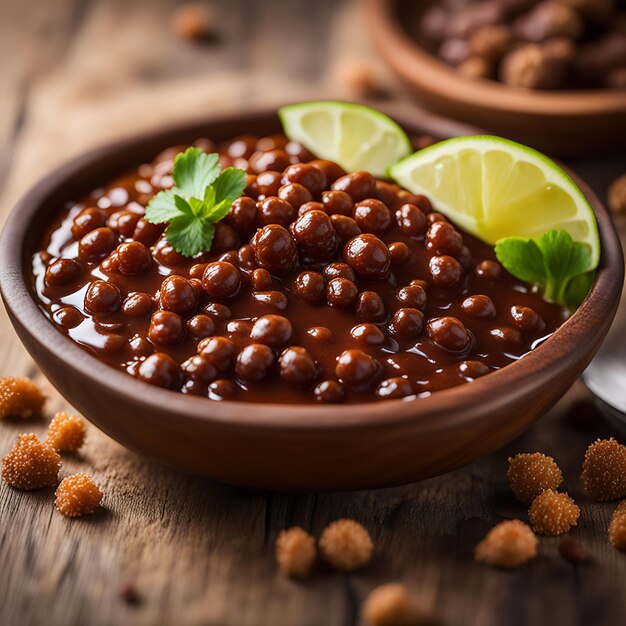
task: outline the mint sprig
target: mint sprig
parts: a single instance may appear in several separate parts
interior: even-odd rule
[[[594,275],[591,257],[591,249],[588,244],[575,241],[566,230],[551,230],[536,238],[512,237],[503,238],[496,243],[495,250],[497,258],[506,270],[518,279],[541,286],[544,291],[544,298],[569,309],[575,309],[580,305],[591,287]]]
[[[215,231],[215,224],[227,215],[234,200],[242,194],[246,186],[246,174],[244,170],[230,167],[222,171],[217,154],[207,154],[195,147],[190,147],[184,152],[177,154],[174,160],[172,175],[175,184],[173,188],[159,192],[151,199],[146,208],[145,218],[153,224],[169,223],[165,233],[166,240],[176,251],[191,258],[201,252],[210,251]]]

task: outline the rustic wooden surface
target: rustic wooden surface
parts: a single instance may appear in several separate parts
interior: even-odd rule
[[[221,486],[155,466],[135,456],[91,427],[84,451],[64,460],[63,475],[87,470],[105,492],[104,506],[92,519],[67,520],[53,509],[53,489],[27,494],[0,484],[0,624],[94,625],[139,624],[266,626],[334,626],[359,624],[358,604],[370,589],[383,582],[402,579],[443,624],[493,626],[531,624],[622,624],[626,618],[626,557],[609,546],[606,535],[612,504],[593,504],[583,494],[578,477],[584,447],[598,435],[610,432],[600,421],[589,428],[572,427],[566,409],[583,388],[575,388],[549,415],[509,448],[446,476],[402,488],[351,493],[293,495],[253,492]],[[261,103],[323,95],[350,96],[350,91],[337,83],[337,64],[368,58],[399,100],[408,97],[388,76],[369,47],[358,0],[215,1],[218,40],[201,46],[179,41],[167,30],[173,0],[0,0],[0,208],[4,217],[19,195],[50,167],[89,146],[166,121]],[[504,518],[524,517],[525,511],[507,492],[505,474],[507,455],[519,450],[552,453],[564,469],[567,489],[583,508],[580,523],[572,535],[590,546],[593,562],[576,568],[557,556],[558,539],[541,539],[539,559],[517,571],[503,572],[474,563],[471,550],[491,525]],[[295,583],[278,576],[273,560],[273,541],[281,528],[297,523],[318,534],[327,522],[342,516],[356,517],[370,529],[377,548],[372,565],[350,576],[339,575],[321,567],[306,583]],[[68,406],[41,376],[17,340],[3,311],[0,321],[1,375],[34,375],[50,395],[47,414]],[[626,170],[626,162],[591,159],[573,165],[603,196],[610,179]],[[46,421],[0,423],[0,454],[5,455],[20,431],[45,432]],[[132,583],[141,598],[137,605],[124,602],[119,588]]]

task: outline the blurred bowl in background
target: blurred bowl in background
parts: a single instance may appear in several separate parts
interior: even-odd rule
[[[409,31],[410,25],[416,23],[420,16],[434,2],[415,2],[411,0],[366,0],[366,17],[373,41],[389,66],[412,90],[426,107],[438,113],[471,123],[561,157],[589,156],[590,151],[605,153],[622,149],[626,140],[626,92],[601,89],[568,91],[537,91],[516,89],[494,81],[467,78],[435,56]]]

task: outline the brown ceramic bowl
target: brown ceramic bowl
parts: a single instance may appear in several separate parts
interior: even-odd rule
[[[54,386],[95,425],[127,447],[175,467],[227,483],[275,489],[316,490],[375,487],[416,481],[456,468],[511,441],[558,400],[587,365],[608,330],[619,299],[624,271],[620,245],[606,210],[586,186],[580,183],[597,213],[602,244],[602,260],[593,289],[578,311],[549,340],[523,359],[474,382],[413,401],[399,400],[343,406],[294,406],[212,401],[150,386],[100,362],[61,334],[44,316],[35,303],[30,270],[31,254],[37,249],[43,229],[59,207],[157,154],[163,148],[208,136],[218,141],[245,132],[264,134],[280,130],[274,111],[220,118],[159,132],[97,149],[63,166],[39,183],[17,204],[5,227],[0,245],[1,287],[9,315],[23,343]],[[411,133],[427,133],[442,137],[471,132],[467,127],[417,114],[388,111]]]
[[[390,67],[413,91],[424,105],[440,114],[463,120],[558,156],[589,156],[592,151],[603,152],[622,150],[626,139],[626,92],[605,90],[555,91],[531,91],[511,88],[495,81],[473,80],[465,77],[436,57],[408,31],[431,2],[416,2],[412,0],[366,0],[366,12],[368,24],[374,43]]]

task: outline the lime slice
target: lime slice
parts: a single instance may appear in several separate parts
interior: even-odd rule
[[[285,106],[278,111],[285,133],[289,139],[301,144],[320,158],[334,161],[350,172],[365,170],[376,176],[384,177],[388,167],[412,152],[412,146],[406,134],[398,124],[384,114],[363,105],[333,101],[315,101]]]
[[[591,249],[591,270],[599,263],[600,245],[596,221],[592,208],[582,192],[573,181],[556,163],[537,151],[512,141],[493,136],[470,136],[446,140],[419,151],[390,167],[388,173],[397,183],[414,193],[428,196],[437,209],[464,230],[491,244],[502,238],[510,236],[537,237],[552,229],[568,231],[574,240],[588,244]]]

